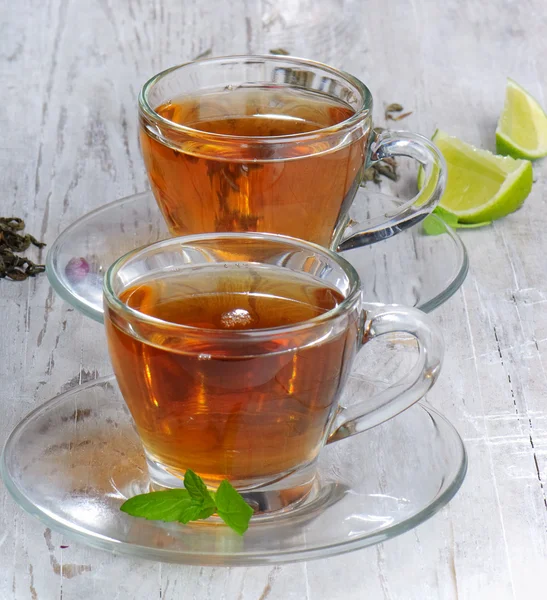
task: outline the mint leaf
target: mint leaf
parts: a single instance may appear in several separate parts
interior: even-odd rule
[[[446,229],[436,216],[428,215],[423,221],[423,230],[428,235],[439,235],[445,233]],[[433,210],[433,215],[437,215],[439,217],[450,227],[454,228],[458,226],[458,217],[449,211],[438,206]]]
[[[213,515],[216,511],[216,506],[213,502],[210,506],[202,507],[197,518],[200,519],[206,519]]]
[[[193,499],[200,500],[213,500],[210,493],[203,481],[196,473],[188,469],[185,473],[184,480],[184,484],[185,488]]]
[[[463,223],[459,223],[457,215],[437,205],[432,214],[440,217],[449,226],[454,229],[468,229],[477,228],[489,225],[493,222],[489,221],[469,224]],[[423,229],[425,234],[430,235],[439,235],[446,232],[445,226],[435,217],[430,215],[423,220]]]
[[[169,522],[176,521],[186,524],[191,521],[205,519],[217,512],[226,524],[241,536],[247,530],[253,510],[227,480],[222,481],[216,493],[209,492],[202,479],[191,470],[186,472],[184,481],[186,488],[154,492],[138,495],[126,501],[119,509],[132,516]]]
[[[227,480],[223,480],[220,485],[215,495],[217,509],[217,513],[227,525],[240,535],[243,535],[248,528],[249,523],[253,510]]]
[[[187,524],[188,522],[196,520],[200,518],[201,506],[193,500],[192,504],[187,507],[183,509],[177,520],[183,524]]]
[[[190,507],[194,502],[187,491],[183,489],[174,489],[171,490],[152,492],[145,494],[138,495],[127,500],[120,508],[120,510],[132,516],[140,517],[151,520],[172,521],[178,520],[183,511]]]
[[[457,225],[458,221],[457,215],[446,209],[438,205],[433,212],[444,220],[448,225],[453,226]]]
[[[441,222],[432,215],[428,215],[422,222],[422,225],[424,233],[431,236],[440,235],[446,233],[446,229],[443,223]]]
[[[191,470],[187,470],[185,474],[184,481],[185,488],[196,503],[200,505],[200,510],[197,516],[192,519],[205,519],[211,516],[216,510],[216,506],[213,494],[209,491],[201,478]]]

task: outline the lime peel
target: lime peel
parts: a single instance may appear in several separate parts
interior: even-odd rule
[[[507,155],[513,157],[533,160],[547,156],[547,115],[536,99],[512,79],[507,78],[505,104],[496,129],[496,150],[498,154]]]

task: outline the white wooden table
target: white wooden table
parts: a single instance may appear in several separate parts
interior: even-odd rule
[[[381,118],[382,102],[399,102],[414,113],[404,127],[430,135],[437,126],[483,148],[493,149],[495,124],[503,103],[505,76],[513,76],[546,106],[547,64],[547,13],[543,0],[498,1],[368,0],[93,0],[5,1],[0,12],[0,72],[2,91],[0,114],[0,214],[24,216],[29,231],[50,242],[76,218],[106,202],[148,188],[137,141],[136,98],[140,86],[151,74],[212,48],[214,55],[264,52],[279,46],[350,71],[369,85],[378,101],[376,115]],[[537,182],[523,209],[489,228],[462,233],[470,255],[472,269],[462,290],[433,314],[449,341],[444,371],[429,400],[452,420],[466,441],[470,462],[468,477],[457,497],[439,514],[415,530],[385,544],[335,558],[271,568],[206,568],[175,566],[119,557],[79,545],[45,528],[16,505],[0,483],[0,599],[62,600],[105,599],[289,600],[414,599],[472,600],[546,598],[547,546],[547,256],[545,185],[546,162],[535,164]],[[0,445],[24,414],[65,388],[110,372],[102,327],[77,313],[54,294],[45,276],[19,284],[0,280]]]

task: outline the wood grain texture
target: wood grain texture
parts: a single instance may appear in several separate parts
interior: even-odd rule
[[[414,113],[403,126],[430,135],[437,126],[485,148],[493,149],[495,124],[503,102],[505,76],[513,76],[545,105],[547,14],[542,0],[483,2],[468,0],[427,1],[289,0],[125,0],[50,0],[44,3],[22,0],[4,3],[0,15],[0,72],[4,91],[0,113],[0,213],[23,215],[30,230],[50,242],[76,218],[108,201],[148,188],[137,142],[136,97],[140,84],[160,69],[189,59],[210,47],[215,55],[264,51],[279,46],[350,71],[370,85],[376,99],[376,115],[380,119],[384,103],[398,101]],[[536,183],[524,209],[487,229],[463,232],[473,268],[461,292],[433,314],[449,340],[443,375],[428,399],[454,421],[466,441],[470,459],[469,475],[456,499],[431,521],[389,543],[327,560],[269,568],[205,568],[176,566],[118,557],[78,545],[49,530],[18,508],[0,483],[0,599],[42,600],[133,599],[261,600],[416,599],[463,600],[543,598],[547,563],[547,276],[545,162],[535,165]],[[22,283],[0,282],[1,331],[0,340],[0,445],[26,412],[67,387],[110,372],[102,328],[74,311],[54,294],[45,277]]]

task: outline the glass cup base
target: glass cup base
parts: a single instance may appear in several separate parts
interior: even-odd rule
[[[263,483],[254,481],[246,485],[244,481],[235,484],[236,488],[246,501],[253,509],[255,514],[253,518],[266,516],[283,511],[292,510],[300,503],[306,500],[314,486],[317,467],[315,461],[291,473],[284,474],[275,480],[269,480]],[[153,458],[145,449],[144,451],[150,482],[150,491],[158,491],[176,488],[183,488],[183,473],[175,474],[167,467]]]

